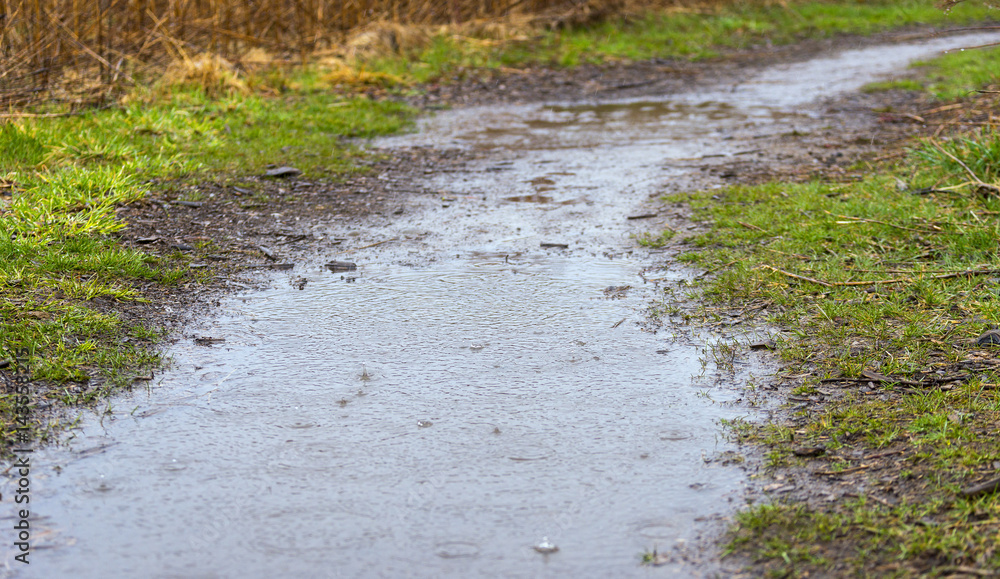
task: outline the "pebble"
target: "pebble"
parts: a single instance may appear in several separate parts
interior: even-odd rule
[[[275,167],[277,168],[268,169],[265,173],[265,177],[284,178],[296,176],[302,173],[302,171],[296,168],[288,166]]]
[[[543,537],[542,541],[533,547],[535,551],[544,554],[549,554],[557,552],[559,549],[559,547],[549,541],[547,537]]]
[[[985,332],[977,338],[977,344],[981,346],[996,346],[1000,345],[1000,330],[992,329]]]
[[[332,261],[324,265],[331,271],[336,272],[354,271],[357,269],[357,265],[353,262],[341,261]]]

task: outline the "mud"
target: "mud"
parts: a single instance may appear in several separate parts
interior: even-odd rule
[[[857,89],[881,62],[887,73],[932,49],[914,48],[894,61],[888,49],[757,72],[743,69],[737,83],[705,83],[699,90],[621,100],[463,108],[428,119],[416,134],[377,143],[391,153],[373,174],[335,188],[293,181],[257,185],[277,196],[257,208],[241,206],[239,184],[206,185],[216,200],[199,207],[170,207],[170,221],[152,219],[129,232],[131,243],[157,236],[164,250],[196,234],[178,223],[207,222],[197,231],[219,247],[195,255],[201,264],[211,255],[250,256],[269,266],[262,244],[296,267],[270,278],[271,288],[223,299],[214,315],[188,324],[171,351],[174,366],[143,391],[115,400],[112,411],[84,419],[72,441],[36,455],[39,544],[28,577],[205,576],[690,576],[730,572],[714,558],[708,538],[741,501],[744,478],[738,453],[719,436],[718,420],[750,414],[735,386],[770,371],[763,364],[734,375],[703,373],[703,337],[665,326],[654,334],[643,321],[660,282],[676,283],[693,274],[662,263],[666,255],[637,247],[633,237],[668,226],[683,231],[695,228],[681,211],[650,201],[665,191],[712,186],[766,174],[845,173],[844,165],[907,128],[856,112],[871,104],[836,94]],[[208,267],[224,283],[250,260],[233,256],[231,269]],[[359,264],[356,272],[331,273],[323,263],[348,259]],[[640,566],[642,553],[664,554],[659,568]],[[164,200],[136,211],[162,212]],[[830,72],[850,66],[852,71],[837,80]]]

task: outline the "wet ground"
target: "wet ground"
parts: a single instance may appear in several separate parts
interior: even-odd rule
[[[277,274],[270,289],[223,300],[215,315],[190,325],[171,352],[175,364],[141,392],[115,400],[108,414],[86,417],[68,445],[36,452],[32,494],[36,546],[27,572],[8,556],[6,564],[24,577],[524,576],[694,576],[728,572],[713,561],[705,540],[742,501],[743,472],[729,463],[734,449],[721,438],[718,421],[755,412],[736,403],[749,374],[766,374],[767,366],[744,368],[720,387],[713,367],[703,368],[703,338],[666,325],[654,333],[644,321],[660,283],[675,283],[690,275],[636,244],[634,235],[691,226],[651,199],[666,190],[723,183],[741,158],[768,158],[761,143],[829,132],[873,133],[871,118],[833,129],[847,117],[822,102],[944,48],[981,43],[982,38],[953,38],[931,43],[872,48],[747,73],[697,90],[622,100],[464,108],[430,117],[416,134],[377,142],[392,152],[453,148],[469,159],[458,166],[434,169],[398,186],[430,193],[401,199],[363,227],[351,222],[319,223],[308,231],[320,249],[290,272]],[[640,566],[641,555],[654,549],[665,556],[660,567]],[[820,149],[811,161],[828,167],[839,162],[835,152]],[[323,265],[330,260],[355,262],[357,269],[333,272]],[[10,505],[12,478],[2,492]]]

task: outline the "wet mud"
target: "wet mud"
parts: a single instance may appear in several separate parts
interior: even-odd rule
[[[679,283],[694,274],[669,263],[670,253],[640,247],[635,237],[670,226],[682,233],[697,226],[654,198],[667,191],[716,186],[766,165],[833,171],[849,157],[822,147],[828,138],[863,144],[879,131],[876,117],[859,117],[842,95],[944,48],[978,43],[982,39],[966,37],[852,51],[772,68],[690,90],[623,99],[459,108],[427,118],[416,133],[374,143],[394,155],[428,158],[446,150],[461,163],[432,165],[403,179],[386,172],[373,178],[416,193],[378,205],[365,221],[327,220],[281,234],[310,236],[291,271],[274,273],[269,288],[224,298],[212,315],[190,323],[170,352],[174,363],[145,388],[114,400],[107,412],[85,417],[67,444],[38,451],[34,489],[38,543],[30,570],[6,565],[23,577],[229,576],[395,577],[698,576],[729,573],[711,545],[723,522],[742,503],[745,478],[739,455],[720,433],[719,421],[757,412],[741,403],[741,383],[770,372],[765,358],[725,376],[706,363],[705,336],[647,321],[649,305],[662,298],[661,284]],[[641,557],[656,550],[658,566],[643,566]],[[355,269],[325,267],[332,261],[354,263]]]

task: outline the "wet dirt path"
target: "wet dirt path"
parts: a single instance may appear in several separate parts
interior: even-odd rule
[[[752,153],[755,136],[816,129],[828,121],[809,103],[848,90],[944,47],[977,44],[978,38],[953,38],[935,43],[867,49],[783,67],[694,93],[625,102],[463,109],[428,119],[418,134],[380,141],[379,147],[462,147],[488,153],[465,171],[424,176],[441,195],[414,199],[392,221],[364,231],[322,226],[325,235],[346,238],[344,254],[325,255],[275,281],[273,289],[226,300],[218,317],[195,325],[171,353],[176,363],[147,391],[120,398],[102,418],[86,417],[70,445],[37,453],[33,485],[37,544],[30,569],[17,569],[9,552],[6,565],[25,577],[551,577],[698,576],[719,569],[690,546],[739,506],[744,473],[713,459],[732,449],[720,436],[718,421],[753,412],[735,403],[752,367],[719,388],[710,371],[702,379],[701,344],[642,329],[656,286],[649,278],[683,280],[684,271],[649,269],[659,258],[637,247],[632,236],[657,227],[658,218],[627,219],[663,209],[649,199],[711,159]],[[640,554],[655,548],[671,557],[663,567],[641,567]],[[332,273],[321,265],[331,259],[356,261],[357,271]],[[226,338],[222,345],[198,346],[193,336]],[[545,538],[560,549],[547,555],[533,549]],[[13,481],[2,492],[9,508]]]

